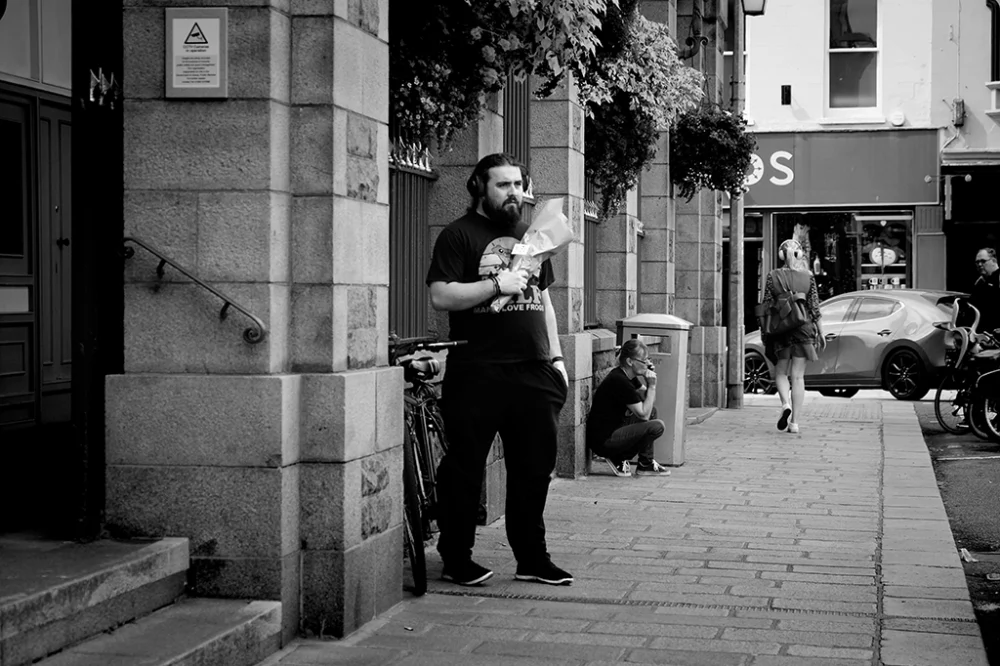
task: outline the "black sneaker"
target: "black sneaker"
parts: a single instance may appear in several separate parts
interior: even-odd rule
[[[671,471],[653,459],[647,464],[641,461],[636,465],[637,475],[662,476],[669,476]]]
[[[626,460],[617,463],[611,460],[606,458],[605,461],[616,476],[623,477],[630,477],[631,473],[630,462]]]
[[[515,576],[516,580],[527,581],[533,581],[553,585],[570,585],[574,580],[572,575],[556,566],[548,559],[534,565],[530,565],[518,564]]]
[[[442,574],[442,579],[450,581],[463,586],[472,586],[479,585],[493,576],[492,571],[470,560],[451,566],[445,565]]]

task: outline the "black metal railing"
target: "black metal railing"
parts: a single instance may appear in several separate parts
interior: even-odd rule
[[[401,337],[418,337],[428,335],[428,290],[425,282],[431,251],[429,236],[429,201],[430,187],[437,176],[429,170],[391,164],[389,178],[390,202],[389,244],[390,256],[389,307],[389,330]]]
[[[598,200],[598,192],[593,180],[589,178],[585,178],[584,199],[584,211],[585,217],[596,219],[599,213]]]
[[[266,326],[262,320],[228,296],[216,288],[211,286],[193,274],[163,252],[142,239],[132,236],[125,236],[123,240],[123,256],[126,260],[134,256],[135,249],[127,244],[132,243],[141,247],[156,257],[160,260],[156,270],[158,278],[162,279],[165,273],[164,266],[169,265],[192,281],[221,299],[224,303],[220,313],[220,320],[226,320],[230,306],[252,321],[252,326],[245,329],[242,335],[244,341],[250,344],[258,344],[266,339],[268,332]]]
[[[595,328],[599,326],[597,310],[597,252],[599,227],[596,217],[585,216],[585,222],[586,228],[584,236],[584,295],[583,304],[584,328]]]
[[[531,97],[529,79],[518,81],[509,74],[504,92],[504,104],[503,111],[504,115],[503,150],[522,161],[530,172],[531,163],[530,158],[530,149],[531,143],[530,132],[531,122],[530,101]]]

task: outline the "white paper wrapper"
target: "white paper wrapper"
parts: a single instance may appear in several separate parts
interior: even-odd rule
[[[568,224],[568,218],[562,213],[564,198],[554,198],[546,201],[534,213],[533,221],[519,243],[515,246],[509,268],[514,271],[524,268],[529,274],[534,272],[543,262],[564,248],[575,238]],[[493,300],[489,307],[491,312],[498,313],[512,299],[511,295],[503,294]]]

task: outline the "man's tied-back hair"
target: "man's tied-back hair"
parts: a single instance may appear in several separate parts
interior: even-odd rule
[[[469,208],[470,212],[477,210],[481,197],[485,196],[489,170],[499,166],[514,166],[520,168],[523,189],[526,193],[530,187],[530,177],[526,165],[509,153],[495,153],[483,157],[476,165],[466,184],[467,190],[472,198],[472,202]]]
[[[637,338],[631,338],[623,343],[618,355],[619,363],[622,364],[628,359],[636,357],[639,350],[647,347],[642,341]]]

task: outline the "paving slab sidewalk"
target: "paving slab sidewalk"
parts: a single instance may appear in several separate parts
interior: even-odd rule
[[[501,522],[479,529],[475,558],[497,574],[480,588],[462,588],[440,581],[440,560],[429,550],[429,593],[422,598],[410,598],[343,641],[299,640],[265,662],[269,666],[310,664],[477,665],[566,664],[592,666],[615,663],[723,666],[987,666],[987,659],[931,464],[912,405],[906,403],[810,398],[800,419],[801,434],[792,435],[775,430],[775,399],[750,401],[742,410],[718,410],[687,430],[686,462],[665,478],[599,476],[553,482],[546,511],[549,548],[555,562],[575,573],[573,586],[557,587],[513,581],[514,564]]]

